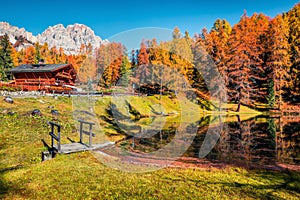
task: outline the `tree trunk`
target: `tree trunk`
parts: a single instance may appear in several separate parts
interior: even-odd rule
[[[241,98],[241,92],[239,87],[239,91],[238,102],[238,106],[236,112],[240,112]]]
[[[279,98],[278,110],[281,111],[282,97],[281,93],[280,91]]]
[[[239,99],[238,106],[236,112],[240,112],[240,105],[241,103]]]
[[[280,74],[279,87],[280,85],[279,92],[279,97],[278,110],[281,111],[282,97],[282,74]]]

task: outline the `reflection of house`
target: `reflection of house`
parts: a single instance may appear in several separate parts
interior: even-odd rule
[[[71,87],[74,86],[76,77],[76,72],[71,64],[25,64],[12,69],[11,72],[14,77],[14,86],[19,87],[23,90],[30,90],[51,91],[56,91],[71,90]]]

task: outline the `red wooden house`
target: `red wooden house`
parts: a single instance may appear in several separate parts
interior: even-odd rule
[[[55,91],[70,91],[74,87],[76,78],[76,72],[71,64],[25,64],[12,69],[11,72],[14,77],[13,85],[20,88],[25,91],[30,91],[34,90],[37,91],[44,91],[48,92]]]

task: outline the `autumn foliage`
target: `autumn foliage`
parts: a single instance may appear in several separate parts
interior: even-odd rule
[[[154,38],[141,41],[140,48],[128,50],[123,44],[112,42],[101,46],[97,49],[93,49],[91,45],[82,45],[78,55],[67,55],[62,48],[56,47],[49,48],[48,44],[37,44],[17,52],[13,47],[8,46],[10,57],[9,62],[15,66],[22,64],[36,63],[42,58],[47,64],[56,63],[71,63],[78,73],[78,80],[82,83],[93,82],[100,88],[109,88],[117,84],[121,80],[121,85],[136,84],[147,79],[149,88],[155,89],[155,80],[162,79],[172,79],[172,74],[163,71],[163,66],[180,73],[185,79],[181,85],[189,83],[202,97],[207,99],[210,95],[208,89],[209,85],[203,80],[212,72],[207,63],[213,61],[221,76],[211,81],[216,83],[222,79],[226,87],[228,101],[238,103],[237,110],[238,112],[241,104],[252,106],[259,104],[269,105],[270,108],[280,109],[284,103],[300,103],[300,4],[298,4],[288,12],[277,16],[273,19],[263,14],[254,14],[249,17],[245,11],[238,23],[232,26],[225,20],[217,19],[210,30],[203,29],[201,33],[192,38],[187,31],[183,34],[175,27],[170,41],[158,41]],[[0,47],[2,55],[5,44],[3,39]],[[202,73],[196,69],[201,69]]]

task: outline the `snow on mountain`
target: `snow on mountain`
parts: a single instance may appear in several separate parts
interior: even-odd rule
[[[37,42],[37,38],[34,36],[33,36],[31,32],[27,32],[24,28],[19,28],[15,26],[13,26],[6,22],[0,22],[0,36],[7,34],[9,37],[10,41],[14,46],[17,50],[23,49],[28,47],[32,45],[36,42]]]
[[[48,27],[42,34],[38,34],[37,37],[32,35],[32,33],[28,32],[23,28],[19,28],[15,26],[12,26],[6,22],[0,22],[0,36],[6,34],[9,36],[11,42],[17,50],[23,49],[34,44],[34,43],[39,42],[41,45],[47,42],[49,47],[63,48],[66,54],[76,54],[80,53],[80,48],[82,44],[87,45],[91,44],[94,49],[99,47],[102,43],[103,45],[109,42],[107,40],[103,40],[98,36],[95,35],[94,31],[90,28],[83,24],[79,24],[69,25],[65,28],[63,24],[56,24],[58,25]]]

